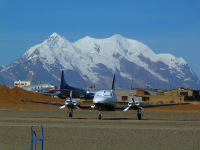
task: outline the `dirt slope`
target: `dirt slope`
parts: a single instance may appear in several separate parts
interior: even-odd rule
[[[66,100],[62,99],[55,98],[48,96],[37,93],[35,93],[28,91],[27,91],[18,87],[16,87],[10,88],[3,85],[0,85],[0,106],[3,107],[10,107],[17,108],[30,107],[31,109],[32,105],[34,108],[42,108],[46,107],[47,108],[51,107],[53,106],[48,105],[43,105],[39,104],[31,103],[20,102],[19,100],[28,100],[43,101],[56,102],[60,102],[62,103]]]

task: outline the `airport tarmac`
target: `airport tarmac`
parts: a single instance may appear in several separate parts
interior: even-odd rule
[[[97,120],[98,111],[92,110],[75,110],[73,119],[68,119],[67,109],[60,110],[57,106],[20,102],[19,99],[36,100],[51,102],[62,102],[64,100],[42,95],[37,93],[33,93],[16,87],[10,88],[0,85],[0,150],[25,150],[30,149],[31,141],[31,125],[41,124],[44,128],[44,150],[64,150],[68,149],[73,150],[91,150],[95,149],[99,150],[104,149],[114,150],[119,149],[166,150],[164,149],[196,150],[200,149],[200,106],[198,102],[194,105],[185,105],[161,107],[145,109],[143,120],[137,120],[136,113],[135,111],[129,111],[125,112],[121,111],[109,112],[102,112],[103,120]]]
[[[98,111],[92,110],[78,110],[74,111],[74,119],[67,119],[67,109],[59,110],[61,109],[40,109],[20,108],[0,108],[0,149],[5,150],[25,150],[30,149],[31,139],[31,126],[38,124],[42,125],[44,129],[44,149],[49,150],[64,150],[68,149],[79,150],[89,149],[91,150],[96,149],[100,150],[107,149],[113,150],[117,149],[156,150],[176,149],[185,150],[196,150],[200,149],[200,111],[192,112],[194,111],[181,111],[173,109],[155,109],[153,108],[144,110],[144,116],[143,120],[137,120],[136,113],[135,111],[130,111],[124,112],[120,111],[110,112],[103,112],[103,120],[97,120]]]

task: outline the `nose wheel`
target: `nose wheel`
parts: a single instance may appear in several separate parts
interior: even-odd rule
[[[72,119],[73,115],[73,113],[71,112],[69,112],[69,119]]]
[[[103,119],[102,118],[102,115],[100,111],[99,110],[98,119],[99,120]]]

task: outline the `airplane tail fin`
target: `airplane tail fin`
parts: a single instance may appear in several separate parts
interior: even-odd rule
[[[112,89],[110,90],[115,91],[115,76],[114,74],[112,85]]]
[[[64,78],[64,71],[62,70],[61,78],[60,89],[64,89],[69,86],[66,82]]]

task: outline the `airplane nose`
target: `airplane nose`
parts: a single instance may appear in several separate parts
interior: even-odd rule
[[[98,103],[98,102],[97,98],[93,98],[93,103]]]
[[[100,97],[95,97],[97,98],[93,98],[93,103],[101,103],[105,100],[104,99]]]

